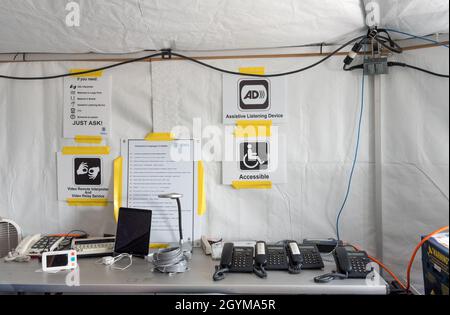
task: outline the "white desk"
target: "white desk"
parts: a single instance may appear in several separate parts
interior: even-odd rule
[[[124,271],[115,270],[96,263],[97,259],[79,259],[79,286],[66,286],[66,277],[69,272],[61,272],[53,274],[38,272],[40,265],[37,260],[27,263],[7,263],[0,260],[0,292],[18,292],[105,293],[189,293],[206,294],[210,293],[227,294],[376,294],[380,295],[389,293],[387,284],[381,277],[378,281],[374,280],[356,279],[336,280],[326,284],[315,284],[313,278],[318,275],[329,272],[334,268],[334,264],[325,262],[325,270],[312,271],[306,270],[296,276],[280,271],[269,271],[267,279],[261,279],[253,274],[227,274],[224,280],[216,282],[212,280],[213,268],[218,262],[211,260],[209,256],[204,256],[200,249],[196,249],[190,262],[190,269],[187,273],[170,276],[156,272],[151,272],[151,265],[143,259],[134,258],[132,267]]]

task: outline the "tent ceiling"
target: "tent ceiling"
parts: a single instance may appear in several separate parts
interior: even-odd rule
[[[74,53],[95,52],[116,53],[165,48],[169,44],[178,49],[193,50],[215,50],[275,47],[338,41],[345,37],[364,31],[365,20],[364,3],[372,0],[244,0],[73,0],[81,5],[80,27],[68,27],[65,23],[67,1],[41,0],[1,0],[0,5],[0,53],[29,52]],[[449,32],[449,0],[376,0],[381,6],[382,25],[421,35],[438,32]]]

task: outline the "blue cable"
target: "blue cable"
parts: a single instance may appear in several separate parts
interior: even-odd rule
[[[348,182],[346,194],[342,204],[339,211],[336,221],[336,229],[337,239],[339,242],[340,238],[339,228],[340,218],[342,213],[346,205],[351,189],[352,181],[355,168],[358,157],[360,143],[360,139],[362,123],[364,109],[365,99],[364,101],[365,93],[365,76],[364,73],[362,78],[361,95],[361,100],[359,120],[358,125],[356,145],[355,150],[354,157],[350,174]]]
[[[420,39],[426,41],[443,46],[444,47],[449,48],[449,46],[445,44],[439,42],[428,38],[427,37],[419,36],[415,35],[400,31],[392,29],[384,29],[387,31],[396,33],[412,37],[418,39]]]

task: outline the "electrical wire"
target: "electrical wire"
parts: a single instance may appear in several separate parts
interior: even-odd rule
[[[333,51],[320,60],[308,66],[298,69],[281,73],[261,75],[262,74],[251,74],[232,71],[213,66],[191,57],[182,54],[176,53],[170,50],[165,50],[152,54],[141,57],[128,60],[121,62],[98,68],[77,72],[54,75],[34,77],[23,77],[0,75],[0,78],[14,80],[44,80],[61,78],[74,76],[83,75],[105,70],[140,61],[157,57],[161,57],[169,59],[173,56],[179,57],[179,58],[190,61],[216,71],[223,73],[240,76],[244,75],[252,77],[278,77],[290,75],[302,72],[313,68],[321,64],[342,50],[349,45],[365,37],[366,36],[360,36],[350,40]]]
[[[43,76],[33,77],[20,77],[14,76],[0,75],[0,78],[14,80],[48,80],[67,77],[82,75],[88,74],[96,72],[110,69],[124,65],[157,57],[163,55],[163,52],[156,53],[137,58],[127,60],[117,63],[106,66],[88,70],[84,71],[75,72],[56,75]]]
[[[388,67],[401,67],[408,68],[426,73],[435,76],[443,78],[449,78],[449,75],[437,73],[432,71],[415,66],[410,65],[405,63],[395,62],[388,62]],[[364,70],[364,65],[362,64],[358,64],[360,65],[350,66],[352,67],[347,67],[347,65],[344,65],[344,71]]]
[[[213,70],[224,73],[232,75],[242,76],[243,75],[253,77],[261,77],[266,78],[286,76],[306,71],[319,65],[338,53],[346,47],[351,44],[366,37],[364,36],[360,36],[350,40],[320,60],[308,66],[299,69],[286,72],[279,73],[273,74],[251,74],[238,72],[222,69],[193,58],[187,56],[172,52],[171,54],[181,58],[198,64],[206,67]]]
[[[437,234],[449,229],[449,226],[445,226],[436,230],[429,234],[421,240],[421,241],[415,248],[410,259],[407,269],[407,279],[406,290],[410,292],[411,282],[411,272],[414,261],[415,258],[418,251],[422,246],[424,243]]]
[[[426,41],[439,45],[448,49],[449,47],[448,45],[435,40],[433,40],[423,36],[419,36],[400,31],[393,29],[386,28],[385,31],[396,33],[408,36]]]
[[[397,66],[400,67],[404,67],[412,69],[429,74],[435,76],[443,78],[449,78],[449,75],[443,74],[438,73],[415,66],[410,65],[405,63],[395,62],[388,62],[388,66],[391,67]]]
[[[351,189],[354,172],[358,157],[360,142],[361,131],[364,109],[365,99],[365,77],[364,73],[362,77],[361,90],[361,98],[360,111],[358,123],[357,134],[355,149],[354,156],[350,173],[347,185],[347,188],[344,199],[339,210],[336,221],[336,232],[338,244],[340,240],[340,234],[339,229],[340,219],[347,202]]]

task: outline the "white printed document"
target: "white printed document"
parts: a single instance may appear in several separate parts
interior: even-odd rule
[[[196,211],[198,203],[197,191],[198,187],[198,179],[197,164],[194,160],[194,140],[157,141],[137,140],[130,140],[121,141],[121,152],[124,159],[123,166],[123,205],[129,208],[146,209],[152,210],[151,243],[165,243],[178,242],[179,238],[178,217],[178,210],[176,200],[158,198],[158,194],[175,193],[180,193],[184,196],[180,199],[182,212],[183,237],[185,242],[192,241],[200,237],[195,235],[195,230],[198,225]],[[182,154],[184,160],[179,160]]]

